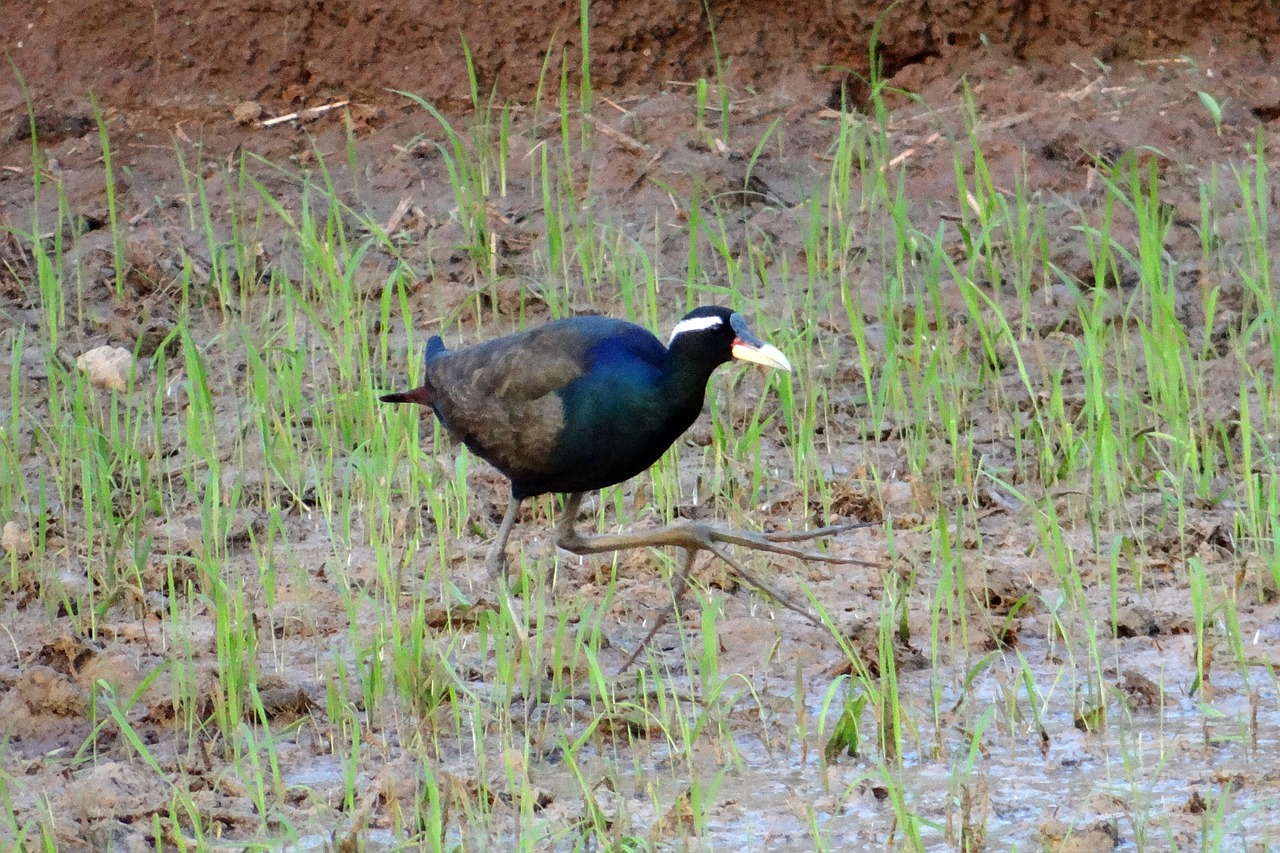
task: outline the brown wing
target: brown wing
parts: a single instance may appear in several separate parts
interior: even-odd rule
[[[431,361],[427,367],[427,379],[435,409],[449,432],[513,480],[540,475],[564,423],[563,405],[557,392],[587,371],[586,353],[593,340],[555,323],[446,354]]]

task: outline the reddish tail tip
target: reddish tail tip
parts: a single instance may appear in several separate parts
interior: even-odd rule
[[[386,403],[411,403],[426,406],[431,405],[431,398],[428,389],[424,386],[404,392],[400,392],[382,395],[379,400]]]

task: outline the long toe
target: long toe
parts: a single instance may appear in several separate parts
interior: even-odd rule
[[[830,531],[826,530],[806,531],[801,534],[788,533],[779,535],[775,539],[772,535],[743,531],[730,531],[711,529],[708,534],[714,542],[735,545],[765,552],[820,562],[843,564],[853,564],[874,567],[874,564],[854,558],[806,550],[778,543],[804,541],[830,535]]]
[[[881,526],[881,522],[857,522],[831,525],[809,530],[791,531],[776,531],[759,534],[765,539],[772,542],[787,542],[806,541],[830,536],[849,531]]]

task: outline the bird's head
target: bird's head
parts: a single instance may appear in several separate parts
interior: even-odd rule
[[[748,328],[745,319],[738,313],[724,307],[708,306],[695,309],[689,313],[674,327],[667,349],[678,356],[716,365],[735,359],[761,365],[769,368],[791,372],[791,364],[781,351],[753,335]]]

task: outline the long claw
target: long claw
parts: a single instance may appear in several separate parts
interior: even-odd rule
[[[769,534],[757,534],[749,532],[710,530],[711,541],[737,545],[751,549],[809,560],[835,564],[854,564],[874,568],[874,564],[855,558],[839,556],[789,547],[776,543],[804,541],[829,535],[854,527],[841,525],[833,528],[823,528],[816,531],[805,531],[797,533]]]
[[[788,542],[803,541],[830,536],[853,530],[879,526],[880,522],[860,522],[831,525],[805,531],[780,531],[761,534],[766,539],[773,542]]]

